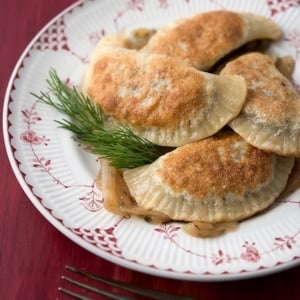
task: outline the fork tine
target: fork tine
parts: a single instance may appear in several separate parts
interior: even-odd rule
[[[73,297],[74,298],[80,300],[94,300],[88,297],[84,296],[83,296],[77,293],[71,291],[64,288],[59,287],[58,290],[63,293]]]
[[[88,285],[78,281],[65,276],[60,277],[66,281],[72,284],[93,292],[100,295],[108,297],[111,299],[118,300],[135,300],[134,298],[116,294],[108,291],[99,289],[95,287]],[[77,294],[77,293],[70,291],[64,288],[59,288],[60,291],[71,296],[75,297],[75,299],[84,300],[93,300],[91,298]]]
[[[145,296],[152,299],[163,300],[197,300],[195,299],[197,298],[174,295],[172,294],[145,288],[131,284],[111,279],[109,279],[84,271],[78,269],[68,265],[64,267],[73,272],[89,278],[106,284],[112,286],[128,291],[132,292],[139,295]]]

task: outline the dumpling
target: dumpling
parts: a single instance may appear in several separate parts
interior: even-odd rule
[[[179,60],[165,55],[152,54],[123,48],[99,45],[87,72],[83,85],[83,91],[96,103],[100,104],[104,112],[116,122],[130,126],[136,134],[149,140],[156,144],[166,146],[178,146],[213,135],[231,120],[238,115],[244,104],[247,91],[245,80],[239,76],[225,76],[215,75],[199,71]]]
[[[283,197],[288,196],[292,193],[296,191],[300,188],[300,158],[295,158],[295,161],[294,166],[289,177],[287,184],[283,192],[280,196]]]
[[[133,30],[128,34],[127,35],[125,31],[123,31],[117,34],[112,34],[104,36],[99,42],[98,44],[98,48],[102,46],[113,46],[126,48],[131,49],[139,49],[146,45],[149,40],[151,37],[155,32],[156,31],[152,29],[142,28],[138,28]]]
[[[208,70],[216,64],[219,60],[232,51],[252,41],[264,39],[276,40],[280,38],[282,33],[280,27],[271,20],[261,16],[248,13],[239,13],[228,11],[212,11],[198,14],[189,18],[175,20],[165,27],[158,30],[150,39],[146,45],[142,50],[154,53],[164,54],[184,60],[199,70]]]
[[[134,169],[127,170],[122,174],[132,196],[139,206],[149,210],[158,211],[168,216],[173,220],[193,222],[197,221],[201,222],[212,223],[238,221],[249,217],[271,205],[275,199],[285,187],[294,162],[294,158],[282,157],[271,153],[267,153],[248,144],[238,135],[231,131],[226,131],[209,138],[182,146],[162,156],[151,164]]]
[[[249,143],[263,150],[274,152],[281,155],[292,156],[300,156],[300,97],[293,85],[276,67],[269,57],[260,53],[250,53],[240,57],[227,64],[221,72],[223,75],[235,74],[243,76],[246,80],[248,88],[248,92],[246,102],[239,116],[229,123],[230,127],[244,138]]]

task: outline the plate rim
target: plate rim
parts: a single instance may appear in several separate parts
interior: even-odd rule
[[[58,20],[85,2],[84,0],[78,0],[64,9],[48,21],[35,35],[27,45],[18,59],[11,74],[5,91],[3,104],[2,123],[4,142],[6,152],[11,167],[16,178],[22,189],[30,201],[43,217],[53,226],[66,237],[81,247],[101,258],[126,268],[151,275],[164,277],[171,279],[176,279],[192,281],[222,281],[246,279],[256,277],[264,276],[289,269],[300,264],[300,256],[295,256],[288,262],[279,262],[275,265],[270,267],[261,266],[253,271],[249,270],[242,270],[234,273],[226,272],[218,274],[213,273],[209,274],[200,273],[195,274],[170,270],[166,270],[146,265],[115,256],[100,249],[95,248],[71,231],[71,229],[64,225],[62,221],[53,216],[51,210],[42,205],[38,197],[34,193],[25,179],[25,174],[18,168],[18,160],[15,156],[15,149],[11,142],[11,135],[9,131],[10,124],[9,117],[11,112],[9,106],[11,100],[11,92],[15,89],[14,84],[15,80],[19,78],[19,72],[22,67],[22,63],[36,42],[47,29]]]

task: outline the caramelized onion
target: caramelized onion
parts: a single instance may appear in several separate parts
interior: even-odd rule
[[[114,167],[110,166],[108,162],[104,159],[100,159],[100,170],[96,179],[96,185],[102,192],[104,200],[103,204],[105,209],[115,214],[126,216],[132,215],[144,217],[146,221],[156,224],[162,223],[170,221],[170,218],[166,215],[162,213],[155,211],[146,210],[138,206],[132,197],[124,180],[121,171]]]
[[[292,79],[292,75],[294,71],[295,65],[295,61],[293,57],[289,55],[285,56],[276,58],[275,64],[276,68],[286,77],[290,80]]]
[[[106,160],[102,159],[100,161],[100,170],[96,179],[96,186],[102,191],[104,200],[104,208],[112,213],[124,216],[128,216],[131,215],[143,217],[147,221],[154,224],[158,224],[171,221],[169,217],[162,213],[155,211],[149,211],[138,206],[132,197],[124,180],[121,171],[114,167],[110,166]],[[200,222],[191,222],[183,225],[182,229],[188,234],[192,236],[205,238],[206,237],[216,237],[226,232],[235,230],[238,226],[238,222],[228,222],[212,224]]]
[[[226,232],[233,231],[238,227],[238,222],[229,222],[210,224],[212,223],[196,222],[190,222],[192,223],[187,223],[183,225],[182,229],[188,234],[195,237],[200,237],[204,238],[209,237],[215,237],[220,235]]]

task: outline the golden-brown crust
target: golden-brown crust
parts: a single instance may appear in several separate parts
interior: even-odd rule
[[[273,177],[273,156],[248,144],[238,135],[230,131],[217,135],[198,142],[188,144],[179,148],[171,153],[164,159],[162,164],[156,172],[161,179],[162,183],[169,187],[172,192],[183,194],[187,193],[192,197],[201,200],[205,199],[209,196],[222,198],[222,196],[230,193],[236,195],[243,196],[247,190],[252,191],[259,190],[261,186],[266,184]]]
[[[271,205],[278,195],[283,191],[294,162],[294,158],[288,158],[265,152],[247,144],[241,137],[234,133],[229,131],[204,140],[184,145],[161,157],[151,164],[134,169],[123,171],[124,179],[132,196],[136,201],[138,205],[146,209],[162,212],[174,220],[194,221],[210,223],[238,221],[247,218]]]
[[[105,112],[119,121],[125,121],[134,126],[158,126],[162,128],[175,128],[179,124],[181,120],[185,120],[190,116],[192,112],[202,110],[207,104],[207,100],[205,88],[206,80],[198,71],[170,57],[158,55],[150,55],[120,48],[108,48],[106,53],[104,49],[94,66],[92,71],[93,75],[88,87],[87,92],[93,101],[98,102],[102,107]]]
[[[188,19],[177,26],[176,25],[176,30],[172,30],[169,35],[164,35],[163,42],[155,43],[148,45],[145,49],[154,53],[161,53],[186,60],[194,66],[207,64],[211,65],[218,53],[227,53],[231,50],[236,48],[236,46],[244,37],[244,23],[241,17],[236,13],[225,11],[219,11],[200,14]],[[203,53],[199,60],[199,53]]]
[[[248,92],[245,105],[238,116],[229,122],[229,126],[249,143],[262,150],[286,156],[300,157],[300,96],[293,85],[275,66],[273,60],[264,54],[258,53],[249,53],[238,58],[227,64],[220,74],[235,74],[244,77],[247,83],[248,88]]]
[[[156,144],[166,146],[178,146],[213,135],[239,114],[244,104],[246,98],[247,88],[245,81],[241,76],[222,76],[200,71],[194,68],[180,60],[164,55],[155,54],[112,46],[104,45],[100,42],[96,49],[90,65],[87,70],[83,83],[82,89],[92,100],[100,105],[104,113],[110,117],[111,123],[126,124],[138,135]]]
[[[189,18],[178,20],[157,31],[142,50],[150,52],[164,54],[184,60],[200,70],[207,70],[213,66],[216,62],[227,54],[248,42],[261,39],[278,39],[281,35],[281,30],[275,23],[268,19],[261,16],[248,13],[239,13],[228,11],[210,11],[212,12],[201,13]]]
[[[255,52],[255,53],[246,54],[227,64],[225,68],[222,70],[221,74],[234,74],[242,76],[246,79],[248,89],[248,93],[243,112],[250,116],[255,116],[256,121],[260,123],[265,123],[269,125],[281,126],[290,125],[286,123],[292,123],[296,124],[299,122],[300,110],[300,103],[298,94],[289,80],[278,71],[273,62],[269,57],[263,54]]]

